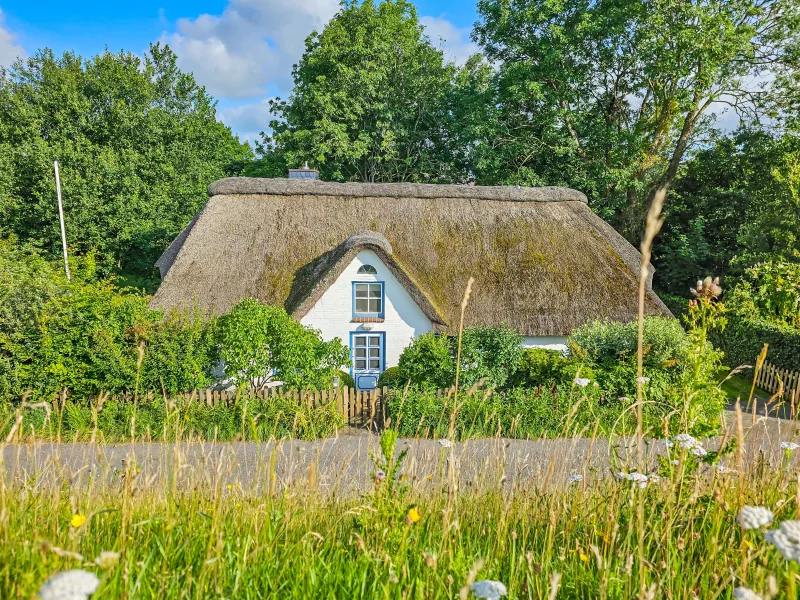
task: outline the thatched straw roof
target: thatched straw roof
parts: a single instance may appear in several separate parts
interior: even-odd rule
[[[636,319],[640,253],[610,226],[590,211],[583,193],[563,188],[530,188],[408,184],[349,184],[281,179],[228,178],[210,185],[210,201],[158,260],[163,280],[152,305],[163,308],[197,305],[222,315],[243,297],[255,297],[283,307],[300,319],[361,248],[374,249],[409,291],[429,318],[443,329],[457,327],[464,287],[470,276],[475,278],[465,324],[510,325],[525,335],[565,335],[588,319],[605,318],[626,321]],[[650,314],[670,314],[648,284],[646,311]]]

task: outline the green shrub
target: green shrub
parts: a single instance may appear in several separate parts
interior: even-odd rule
[[[725,303],[729,312],[744,318],[760,321],[779,327],[788,327],[800,329],[800,263],[778,262],[761,262],[748,269],[736,286],[726,297]]]
[[[217,352],[215,334],[216,320],[204,318],[196,309],[193,314],[171,311],[160,320],[150,323],[148,328],[141,334],[145,341],[143,361],[141,367],[139,389],[163,391],[169,394],[173,394],[207,387],[213,383],[211,371],[216,363]]]
[[[725,322],[719,316],[720,307],[709,298],[692,303],[686,317],[688,332],[676,320],[662,317],[649,317],[645,318],[643,356],[643,375],[646,379],[643,389],[646,402],[656,404],[671,413],[679,414],[683,420],[683,428],[699,432],[710,432],[719,428],[719,417],[724,407],[725,395],[719,388],[714,378],[720,365],[721,355],[707,339],[707,333]],[[598,385],[612,402],[614,398],[635,398],[637,394],[637,322],[623,323],[607,321],[598,321],[581,326],[573,332],[570,341],[574,355],[583,357],[594,371]]]
[[[780,368],[796,370],[800,367],[800,330],[786,326],[782,327],[756,319],[743,317],[735,314],[728,317],[728,324],[723,332],[713,332],[711,338],[716,346],[723,351],[725,364],[734,368],[743,365],[754,365],[765,343],[769,344],[767,360]]]
[[[505,437],[527,439],[578,435],[587,437],[592,435],[596,424],[600,435],[626,435],[635,432],[636,419],[632,400],[610,402],[599,388],[590,387],[582,388],[570,384],[557,386],[554,392],[549,389],[529,389],[519,388],[493,393],[485,389],[474,393],[461,393],[458,398],[458,409],[454,422],[454,439],[461,440],[477,437]],[[452,395],[438,395],[429,390],[411,389],[391,391],[386,409],[400,435],[406,437],[449,437],[454,404]],[[670,412],[667,407],[647,404],[644,411],[644,425],[650,435],[659,435],[663,430],[663,420]],[[677,419],[673,417],[673,424],[678,427]]]
[[[398,366],[390,367],[384,370],[379,377],[378,382],[378,387],[387,387],[392,388],[401,386],[405,383],[400,374],[400,370]]]
[[[453,385],[455,374],[455,362],[451,354],[448,337],[437,335],[431,332],[423,334],[412,341],[403,351],[399,359],[398,369],[400,378],[405,381],[409,381],[418,386],[430,389],[441,389]]]
[[[461,344],[461,366],[459,378],[460,385],[471,386],[482,380],[488,385],[502,387],[517,369],[522,353],[521,338],[517,330],[504,327],[470,327],[463,330]],[[451,341],[451,352],[454,357],[457,353],[458,337],[452,336]]]
[[[189,401],[181,397],[174,397],[165,402],[159,395],[152,399],[140,398],[136,405],[124,399],[113,398],[106,401],[97,415],[97,439],[111,443],[129,440],[132,424],[136,440],[164,440],[193,439],[226,441],[231,440],[252,440],[257,441],[279,438],[316,439],[332,435],[343,425],[343,418],[334,403],[310,408],[288,396],[271,396],[266,399],[241,397],[229,403],[210,406],[197,400]],[[91,439],[95,431],[95,404],[82,400],[73,400],[68,398],[61,411],[53,407],[48,418],[46,409],[39,407],[23,409],[23,421],[18,433],[23,438],[31,435],[39,439],[57,439],[59,432],[63,440],[85,441]],[[0,404],[0,435],[4,440],[13,425],[16,407],[10,402],[3,400]]]
[[[573,382],[577,376],[595,381],[596,377],[593,369],[580,361],[565,355],[559,351],[540,348],[525,348],[517,369],[510,381],[512,387],[525,387],[532,388],[540,385],[563,384],[568,384]]]
[[[343,370],[339,370],[336,374],[337,377],[339,377],[339,387],[347,387],[351,389],[355,388],[355,382],[353,378],[349,372]]]
[[[244,299],[237,303],[229,313],[220,317],[218,327],[219,356],[224,362],[226,376],[240,386],[248,385],[253,389],[261,389],[267,382],[278,379],[291,388],[319,389],[329,385],[334,374],[342,367],[350,364],[349,351],[338,338],[328,341],[323,341],[318,331],[304,326],[292,318],[284,309],[265,304],[255,299]]]
[[[482,380],[488,385],[502,387],[516,370],[522,354],[521,339],[516,330],[504,327],[470,327],[462,331],[460,380],[459,384],[464,387],[469,387]],[[413,384],[428,389],[442,389],[453,386],[455,382],[458,336],[447,337],[427,332],[414,340],[404,350],[399,359],[399,376],[402,381],[409,381]]]

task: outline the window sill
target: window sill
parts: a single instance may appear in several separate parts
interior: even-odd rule
[[[384,317],[366,316],[368,317],[353,317],[350,322],[357,323],[382,323],[385,321]]]

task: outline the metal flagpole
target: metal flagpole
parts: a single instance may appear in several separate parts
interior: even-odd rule
[[[68,281],[70,281],[70,274],[68,260],[66,236],[61,194],[58,162],[54,161],[55,176],[57,189],[58,207],[63,250],[66,276]]]

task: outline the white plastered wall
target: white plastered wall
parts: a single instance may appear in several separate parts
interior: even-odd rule
[[[326,291],[310,311],[300,320],[302,324],[319,330],[324,340],[328,340],[339,337],[345,345],[349,345],[351,332],[362,331],[371,326],[371,332],[386,332],[385,368],[396,366],[403,349],[416,337],[433,329],[430,321],[403,286],[374,252],[370,250],[361,250],[337,279]],[[353,305],[352,294],[352,282],[384,282],[385,313],[383,322],[366,324],[352,322]],[[358,269],[365,264],[371,264],[377,271],[377,275],[357,274]]]

